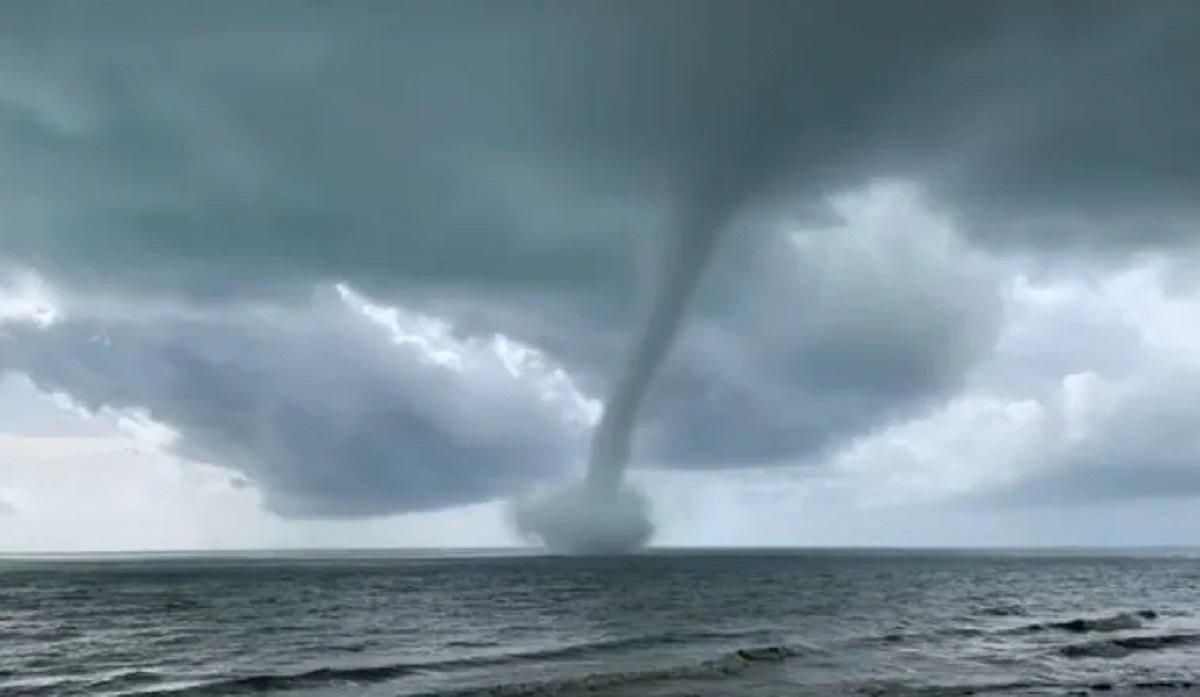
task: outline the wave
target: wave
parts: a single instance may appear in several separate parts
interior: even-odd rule
[[[1016,617],[1028,615],[1028,611],[1019,605],[1013,604],[1002,604],[1000,605],[991,605],[982,607],[977,610],[979,615],[991,617]]]
[[[1177,679],[1147,680],[1124,683],[1104,681],[1073,683],[1048,680],[1017,681],[914,686],[898,682],[879,681],[860,685],[854,693],[876,697],[962,697],[988,694],[1007,695],[1053,694],[1058,695],[1087,695],[1108,693],[1127,694],[1134,689],[1138,694],[1154,692],[1175,692],[1189,690],[1186,694],[1191,695],[1198,686],[1194,681]]]
[[[953,627],[920,632],[891,632],[882,634],[866,636],[859,640],[862,644],[873,645],[885,645],[902,644],[914,641],[953,639],[963,639],[984,636],[990,633],[986,629],[972,627]]]
[[[439,664],[449,667],[467,666],[473,667],[532,660],[559,660],[585,657],[597,653],[606,653],[628,650],[685,645],[713,641],[740,639],[760,633],[753,631],[737,632],[703,632],[669,633],[613,638],[503,654],[496,656],[484,656],[450,660]]]
[[[593,693],[600,690],[682,679],[713,679],[738,675],[758,665],[780,662],[799,654],[794,648],[778,645],[734,650],[715,658],[693,664],[641,670],[594,673],[574,678],[525,683],[511,683],[453,690],[442,690],[419,694],[413,697],[552,697]]]
[[[327,667],[289,673],[266,673],[214,678],[201,683],[139,692],[143,695],[169,695],[176,697],[246,694],[320,687],[333,684],[363,685],[384,682],[412,675],[473,668],[498,667],[526,662],[566,660],[625,650],[689,644],[709,640],[728,639],[747,635],[743,633],[698,632],[694,633],[652,635],[586,642],[542,649],[423,662],[397,662],[373,666]],[[797,654],[795,649],[779,646],[740,648],[721,659],[725,664],[736,665],[775,660]],[[147,675],[139,670],[136,680],[144,685]],[[519,692],[487,692],[478,694],[537,694]],[[706,665],[705,671],[715,667]]]
[[[1099,633],[1138,629],[1144,627],[1146,621],[1151,621],[1159,618],[1159,613],[1153,610],[1129,611],[1101,617],[1082,617],[1052,622],[1030,624],[1017,628],[1017,632],[1033,632],[1056,631],[1075,633]]]
[[[1149,681],[1141,681],[1131,684],[1135,689],[1146,690],[1188,690],[1196,688],[1197,684],[1193,681],[1189,680],[1153,680]]]
[[[1072,644],[1058,649],[1061,655],[1071,658],[1123,658],[1135,653],[1194,646],[1200,646],[1200,634],[1189,633],[1166,634],[1107,638],[1103,640]]]

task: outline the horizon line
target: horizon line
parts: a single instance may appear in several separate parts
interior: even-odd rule
[[[54,550],[0,551],[0,561],[28,559],[77,558],[144,558],[148,557],[207,558],[261,556],[287,557],[302,556],[402,555],[408,558],[420,558],[505,556],[556,557],[577,555],[553,554],[538,546],[371,547],[259,547],[202,549]],[[737,554],[770,553],[978,553],[1001,552],[1007,553],[1168,552],[1200,552],[1200,543],[1194,544],[1146,544],[1142,545],[1088,544],[962,545],[755,545],[751,546],[687,545],[654,545],[623,556],[652,555],[659,553],[714,553]]]

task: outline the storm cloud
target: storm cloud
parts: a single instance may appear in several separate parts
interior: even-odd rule
[[[1186,3],[931,3],[921,9],[853,3],[611,2],[524,0],[497,7],[485,2],[211,3],[202,13],[179,2],[130,1],[93,6],[82,3],[16,3],[6,11],[3,122],[6,256],[41,262],[80,283],[144,285],[165,291],[243,294],[318,278],[408,290],[412,284],[535,291],[591,289],[606,297],[629,275],[629,239],[652,235],[661,209],[695,196],[731,198],[732,205],[810,201],[870,177],[904,176],[924,181],[955,204],[976,203],[1004,223],[1118,213],[1129,217],[1170,206],[1189,209],[1200,173],[1185,154],[1196,141],[1190,50],[1200,8]],[[1131,245],[1163,241],[1170,225],[1106,231]],[[1064,223],[1050,243],[1079,230]]]
[[[1034,345],[1004,355],[1014,313],[1005,300],[1011,277],[1130,266],[1146,255],[1194,252],[1200,162],[1200,99],[1196,95],[1200,6],[1190,2],[924,3],[920,7],[862,2],[518,0],[514,2],[210,2],[124,2],[10,2],[0,23],[0,195],[0,264],[39,276],[55,292],[59,314],[49,326],[28,322],[27,299],[0,329],[0,372],[20,373],[88,410],[138,410],[175,431],[174,452],[244,474],[274,510],[289,516],[354,517],[433,509],[507,497],[574,471],[653,272],[666,221],[675,215],[728,229],[680,338],[650,394],[635,458],[638,467],[714,469],[886,457],[871,440],[931,417],[982,385],[1008,399],[1041,399],[1071,371],[1140,369],[1135,360],[1110,351],[1090,362]],[[1176,414],[1181,434],[1191,407],[1131,389],[1121,427],[1104,435],[1141,443]],[[1105,441],[1077,448],[1062,462],[1093,462],[1120,454]],[[1188,472],[1182,444],[1163,466]],[[1168,412],[1139,421],[1140,403]]]
[[[21,352],[5,357],[8,364],[29,375],[44,391],[67,394],[81,408],[138,410],[178,431],[176,451],[187,458],[236,468],[267,490],[270,504],[280,512],[320,516],[367,515],[461,504],[513,492],[554,475],[571,458],[578,433],[589,423],[588,405],[561,372],[530,348],[504,342],[460,341],[444,335],[433,321],[375,307],[345,290],[328,289],[304,307],[285,311],[206,314],[183,311],[137,313],[120,317],[100,313],[38,329],[27,325],[13,329],[10,340]]]

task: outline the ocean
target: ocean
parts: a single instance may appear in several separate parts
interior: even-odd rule
[[[684,696],[1047,694],[1190,694],[1200,682],[1200,553],[1182,553],[1181,552],[656,551],[629,557],[570,558],[508,553],[418,553],[384,552],[0,559],[0,695],[114,695],[479,696],[540,695]]]

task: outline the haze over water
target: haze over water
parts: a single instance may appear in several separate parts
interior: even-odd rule
[[[173,556],[0,560],[0,694],[9,695],[559,695],[672,695],[1001,694],[1066,694],[1100,690],[1153,692],[1200,684],[1200,611],[1195,602],[1200,555],[1187,553],[780,552],[655,552],[627,558],[565,558],[505,554],[423,557],[394,552],[177,557]]]

